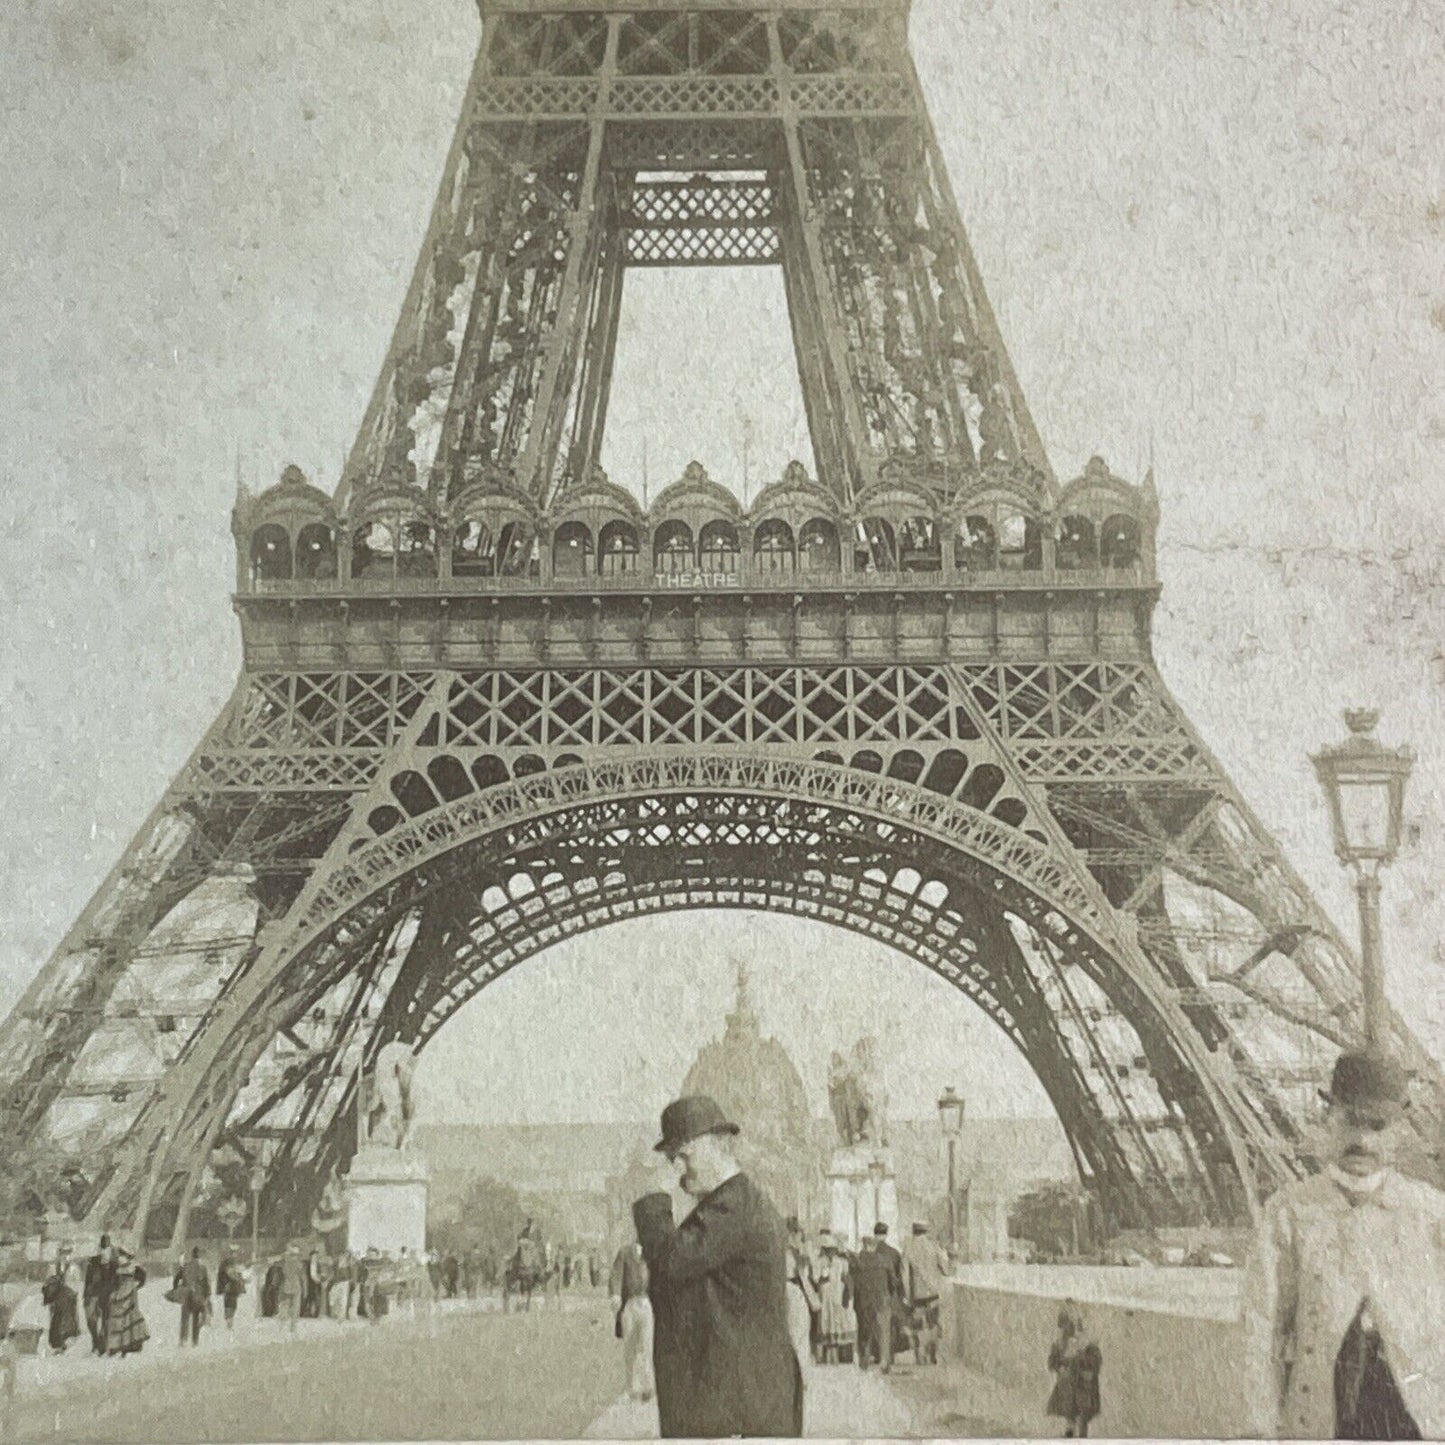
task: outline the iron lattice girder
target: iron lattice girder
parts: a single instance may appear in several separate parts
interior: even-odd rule
[[[605,849],[606,866],[591,876],[572,868],[574,876],[468,926],[461,942],[454,942],[446,960],[426,958],[417,976],[425,991],[408,992],[394,1012],[405,1037],[422,1047],[450,1013],[507,970],[561,939],[614,922],[696,907],[750,908],[784,913],[854,929],[920,959],[983,1006],[1033,1060],[1092,1178],[1124,1214],[1139,1214],[1138,1189],[1114,1143],[1112,1124],[1097,1114],[1092,1095],[1061,1041],[1050,1033],[1051,1020],[1023,971],[994,958],[990,967],[960,966],[954,954],[970,945],[953,920],[890,885],[861,880],[859,863],[840,859],[825,867],[806,867],[818,857],[792,859],[782,851],[766,853],[770,867],[754,875],[737,847],[710,852],[701,864],[677,872],[652,850]],[[321,1154],[320,1175],[344,1160],[349,1129],[343,1108],[331,1126]],[[535,866],[522,854],[497,866],[495,876],[503,879],[519,870],[555,874],[556,858]]]
[[[626,235],[626,265],[634,267],[716,264],[732,265],[772,264],[780,255],[776,187],[767,179],[731,179],[723,182],[701,177],[688,181],[635,181],[623,199],[621,225]]]
[[[452,897],[465,886],[481,897],[527,868],[540,880],[561,878],[574,851],[594,836],[603,838],[605,878],[623,871],[625,896],[658,888],[661,906],[698,906],[697,890],[769,859],[745,904],[773,907],[776,895],[816,894],[825,904],[838,869],[864,873],[852,890],[853,914],[839,912],[842,900],[832,893],[834,920],[882,938],[923,959],[978,999],[981,990],[995,1001],[988,1008],[1017,1039],[1046,1024],[1047,1013],[1019,1002],[1018,987],[1033,994],[1028,975],[1002,970],[996,940],[990,962],[974,953],[961,967],[957,954],[942,968],[937,950],[970,926],[967,915],[1001,906],[998,882],[970,884],[950,869],[968,868],[967,855],[937,851],[890,824],[878,826],[870,850],[882,850],[893,874],[904,865],[921,871],[910,906],[923,912],[911,926],[879,923],[889,893],[907,902],[876,863],[848,862],[831,832],[841,820],[850,839],[856,837],[860,819],[819,806],[799,808],[796,802],[711,794],[695,798],[685,793],[671,800],[647,798],[619,806],[591,804],[527,827],[527,847],[512,851],[519,830],[504,829],[497,835],[501,856],[493,866],[482,866],[473,847],[439,853],[434,864],[419,866],[382,887],[387,917],[419,905],[439,890]],[[548,906],[559,885],[556,881],[526,892],[515,905],[533,930],[528,950],[562,935]],[[925,878],[947,878],[955,901],[951,921],[941,922],[936,909],[916,900]],[[1039,929],[1053,933],[1059,926],[1047,905],[1025,890],[1015,901]],[[606,918],[633,916],[634,907],[585,888],[575,898],[585,910],[606,902]],[[484,938],[471,960],[481,984],[501,962],[494,938]],[[1088,1158],[1108,1154],[1108,1145],[1096,1137],[1079,1141]],[[790,869],[784,866],[799,848],[812,855],[813,869]],[[1145,1029],[1153,1048],[1168,1052],[1167,1031]],[[429,989],[445,988],[452,980],[430,968],[426,976]],[[666,877],[670,860],[686,870],[675,879],[670,903]],[[815,898],[814,906],[791,909],[807,916],[830,916]],[[1131,1186],[1166,1192],[1167,1180],[1156,1178]],[[640,855],[663,865],[639,869],[625,860]],[[1065,930],[1060,943],[1078,953],[1078,937]],[[310,999],[296,995],[296,1008],[309,1008]],[[1137,1171],[1145,1169],[1142,1160],[1126,1151]],[[425,993],[406,1003],[426,1008]],[[492,903],[492,916],[510,905]],[[1184,1101],[1196,1110],[1203,1096]],[[1115,1177],[1112,1189],[1129,1193]],[[409,1026],[426,1028],[414,1015]],[[1081,1106],[1062,1107],[1066,1116]]]
[[[488,469],[513,476],[544,507],[590,472],[599,459],[620,294],[610,270],[617,264],[783,264],[808,417],[824,485],[849,498],[878,480],[891,457],[941,472],[1018,461],[1049,475],[1049,466],[969,253],[909,58],[901,15],[881,12],[703,14],[507,16],[488,29],[419,268],[342,490],[423,485],[442,497]],[[636,182],[627,165],[650,125],[653,151],[738,161],[738,127],[756,126],[762,139],[744,143],[752,165],[765,152],[777,221],[632,228],[616,195]],[[708,183],[722,195],[750,180],[724,171]],[[734,128],[734,140],[718,144],[718,124]]]
[[[1064,943],[1076,948],[1085,935],[1060,920],[1070,917],[1114,940],[1102,946],[1120,987],[1119,967],[1129,952],[1093,899],[1055,860],[1046,846],[983,815],[894,780],[859,775],[846,768],[743,755],[684,753],[629,759],[610,766],[565,768],[472,796],[418,817],[368,845],[334,856],[322,881],[315,882],[293,912],[294,922],[273,937],[258,964],[218,1006],[206,1043],[183,1058],[133,1147],[147,1161],[161,1137],[184,1139],[219,1128],[230,1079],[244,1075],[268,1036],[283,1024],[286,1010],[301,1006],[300,993],[275,994],[276,982],[292,961],[317,945],[333,921],[357,910],[375,920],[378,892],[419,873],[419,859],[440,856],[498,830],[511,847],[546,833],[549,812],[611,792],[618,829],[628,827],[627,799],[675,792],[712,794],[740,789],[763,806],[795,807],[816,788],[818,804],[844,806],[849,816],[885,818],[884,827],[934,835],[967,858],[987,858],[1000,875],[1015,878],[1027,897],[1049,900],[1046,929],[1064,927]],[[1171,1019],[1173,1031],[1161,1037],[1191,1060],[1188,1068],[1217,1108],[1222,1098],[1192,1032],[1168,993],[1160,991],[1151,967],[1145,962],[1132,980],[1131,1011],[1155,1009]],[[1247,1106],[1239,1099],[1230,1105],[1235,1127],[1248,1121]],[[237,1031],[250,1030],[249,1044]]]

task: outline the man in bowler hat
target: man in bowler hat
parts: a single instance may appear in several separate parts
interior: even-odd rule
[[[674,1225],[669,1194],[653,1192],[634,1203],[634,1223],[648,1268],[655,1321],[654,1358],[661,1433],[664,1437],[797,1436],[802,1433],[802,1377],[788,1328],[785,1227],[769,1200],[738,1167],[732,1141],[738,1130],[712,1098],[698,1094],[676,1100],[664,1108],[657,1151],[682,1165],[681,1187],[697,1201],[691,1213]]]
[[[1378,1055],[1346,1053],[1336,1063],[1326,1105],[1323,1173],[1281,1188],[1265,1206],[1245,1288],[1246,1362],[1252,1433],[1265,1437],[1361,1439],[1416,1439],[1445,1435],[1445,1370],[1440,1363],[1440,1300],[1445,1297],[1445,1194],[1401,1175],[1392,1167],[1407,1101],[1407,1079],[1396,1062]]]

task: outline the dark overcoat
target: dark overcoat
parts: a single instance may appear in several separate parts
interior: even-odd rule
[[[735,1175],[699,1202],[681,1224],[674,1226],[669,1195],[651,1194],[634,1204],[634,1221],[648,1268],[655,1321],[654,1358],[661,1430],[663,1437],[798,1436],[802,1433],[802,1377],[788,1327],[784,1225],[768,1199],[746,1175]]]

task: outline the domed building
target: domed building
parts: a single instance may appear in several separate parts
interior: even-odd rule
[[[823,1164],[802,1078],[782,1045],[775,1038],[764,1036],[750,993],[746,965],[739,963],[735,1005],[726,1018],[723,1035],[703,1046],[683,1081],[680,1094],[710,1094],[741,1130],[737,1145],[740,1164],[764,1189],[782,1216],[797,1215],[805,1224],[821,1222],[823,1195]]]

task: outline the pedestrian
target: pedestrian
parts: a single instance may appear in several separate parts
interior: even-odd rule
[[[609,1282],[609,1292],[614,1316],[616,1337],[622,1341],[627,1394],[634,1400],[649,1401],[655,1394],[653,1357],[654,1341],[654,1316],[649,1294],[649,1274],[640,1244],[633,1240],[622,1247],[615,1258]]]
[[[873,1363],[879,1364],[883,1373],[891,1373],[894,1353],[893,1323],[902,1295],[901,1258],[886,1242],[887,1223],[880,1221],[875,1224],[872,1234],[863,1239],[862,1248],[850,1265],[857,1322],[857,1362],[860,1369],[866,1369]]]
[[[1247,1394],[1251,1432],[1263,1436],[1351,1439],[1418,1439],[1445,1436],[1445,1374],[1440,1369],[1440,1301],[1445,1295],[1445,1195],[1427,1184],[1401,1176],[1393,1166],[1408,1103],[1406,1075],[1396,1061],[1380,1053],[1345,1053],[1337,1060],[1324,1104],[1323,1172],[1279,1189],[1265,1205],[1246,1279],[1245,1306]]]
[[[268,1263],[257,1304],[262,1318],[276,1318],[280,1311],[280,1296],[284,1271],[281,1258],[277,1258]]]
[[[71,1261],[71,1248],[63,1245],[58,1252],[54,1270],[42,1285],[42,1301],[49,1310],[47,1341],[52,1352],[64,1353],[70,1342],[80,1334],[79,1313],[73,1280],[75,1271]]]
[[[820,1256],[816,1269],[815,1280],[819,1301],[818,1351],[821,1363],[847,1363],[853,1359],[858,1328],[857,1318],[853,1306],[852,1282],[847,1258],[830,1233],[825,1233],[821,1241]]]
[[[179,1343],[183,1346],[189,1342],[192,1346],[198,1345],[202,1327],[209,1318],[211,1311],[211,1285],[208,1273],[200,1257],[200,1247],[193,1247],[190,1257],[176,1270],[171,1293],[180,1306],[180,1326]]]
[[[223,1301],[223,1315],[227,1331],[232,1330],[239,1297],[245,1292],[246,1284],[244,1272],[232,1251],[228,1249],[217,1272],[216,1289]]]
[[[318,1251],[313,1247],[306,1257],[300,1315],[305,1318],[319,1318],[322,1312],[322,1284],[321,1265]]]
[[[105,1355],[108,1329],[108,1315],[116,1277],[116,1255],[109,1234],[101,1234],[97,1253],[87,1260],[83,1276],[82,1303],[87,1326],[92,1342],[93,1354]]]
[[[106,1313],[106,1335],[105,1354],[110,1355],[127,1355],[140,1352],[150,1333],[139,1305],[139,1292],[146,1280],[146,1272],[128,1248],[116,1247],[114,1283]]]
[[[10,1337],[11,1316],[6,1307],[0,1304],[0,1441],[9,1441],[12,1437],[17,1370],[16,1363],[16,1348]]]
[[[789,1217],[787,1224],[787,1241],[785,1260],[789,1333],[801,1366],[808,1366],[812,1360],[811,1344],[816,1296],[812,1285],[811,1269],[801,1223],[796,1217]]]
[[[941,1299],[944,1282],[948,1273],[948,1259],[944,1250],[930,1237],[926,1223],[914,1222],[912,1234],[903,1251],[903,1278],[912,1334],[915,1363],[937,1364],[941,1319]]]
[[[306,1273],[298,1244],[290,1243],[280,1261],[277,1297],[277,1314],[286,1321],[290,1333],[295,1334],[306,1287]]]
[[[1088,1333],[1083,1313],[1074,1301],[1066,1300],[1057,1317],[1057,1333],[1048,1353],[1048,1368],[1054,1373],[1055,1381],[1046,1405],[1046,1415],[1065,1420],[1065,1437],[1087,1438],[1090,1423],[1100,1412],[1100,1390],[1101,1352]]]
[[[654,1361],[661,1433],[664,1437],[797,1436],[802,1434],[803,1396],[801,1369],[789,1335],[784,1227],[775,1209],[755,1183],[739,1169],[732,1141],[738,1130],[712,1098],[696,1094],[671,1102],[663,1111],[658,1153],[683,1165],[681,1188],[698,1202],[680,1224],[674,1224],[670,1195],[656,1191],[635,1202],[634,1220],[649,1274],[655,1321]]]

